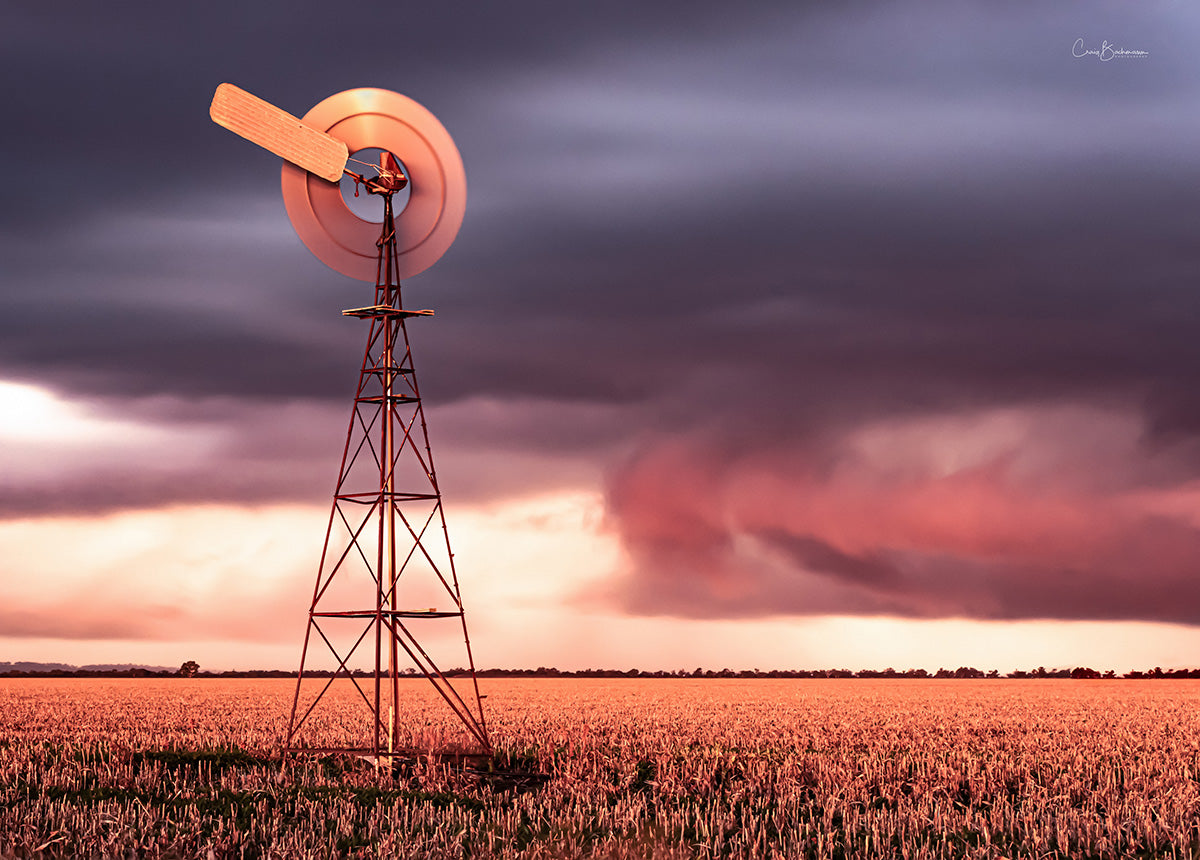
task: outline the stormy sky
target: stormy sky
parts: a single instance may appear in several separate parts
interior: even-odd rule
[[[88,663],[90,655],[205,653],[208,663],[287,662],[298,638],[365,332],[338,312],[369,301],[369,287],[324,268],[295,237],[279,197],[278,159],[211,123],[207,109],[216,85],[228,80],[298,115],[331,93],[367,85],[405,92],[435,112],[461,149],[470,188],[463,229],[441,262],[405,284],[408,303],[438,313],[411,326],[448,515],[464,546],[463,597],[486,646],[481,664],[680,665],[931,664],[963,655],[998,667],[1099,657],[1121,667],[1141,660],[1190,664],[1200,612],[1200,252],[1200,13],[1181,3],[835,5],[664,3],[398,4],[355,14],[317,3],[217,4],[9,8],[0,14],[6,180],[0,187],[0,654]],[[873,650],[838,645],[830,623],[877,642]],[[537,617],[539,633],[518,647],[504,634]]]

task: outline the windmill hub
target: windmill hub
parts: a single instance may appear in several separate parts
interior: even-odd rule
[[[399,163],[393,154],[385,150],[381,150],[378,165],[373,164],[351,157],[350,161],[375,171],[374,177],[369,173],[361,174],[346,168],[345,173],[353,179],[357,195],[358,186],[362,184],[369,194],[384,195],[391,195],[407,187],[408,179]]]

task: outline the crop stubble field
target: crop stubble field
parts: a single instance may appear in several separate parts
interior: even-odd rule
[[[1200,681],[664,680],[482,680],[491,730],[502,760],[549,774],[541,788],[506,787],[428,762],[398,776],[335,760],[280,761],[277,749],[293,687],[287,680],[0,679],[0,856],[275,857],[1048,857],[1200,857]],[[437,740],[448,728],[423,682],[405,681],[413,701],[431,706],[404,727],[413,740]],[[340,732],[339,710],[325,726],[332,738]]]

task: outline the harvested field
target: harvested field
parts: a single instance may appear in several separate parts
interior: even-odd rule
[[[351,760],[280,761],[277,750],[294,686],[280,680],[0,679],[0,856],[7,857],[788,857],[1200,857],[1200,681],[483,680],[487,715],[499,754],[506,765],[540,769],[551,777],[542,787],[496,784],[428,762],[394,777]],[[421,683],[405,681],[417,709],[405,728],[414,741],[450,739],[450,726]]]

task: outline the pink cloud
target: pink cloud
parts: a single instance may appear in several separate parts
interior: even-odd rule
[[[659,440],[610,477],[609,516],[633,561],[633,572],[617,584],[611,595],[628,611],[706,617],[831,613],[928,617],[1121,619],[1200,621],[1200,532],[1179,501],[1193,489],[1165,484],[1157,477],[1173,452],[1145,450],[1138,422],[1126,414],[1088,409],[1030,407],[967,415],[898,420],[858,428],[833,441],[741,449],[726,440],[710,437]]]

